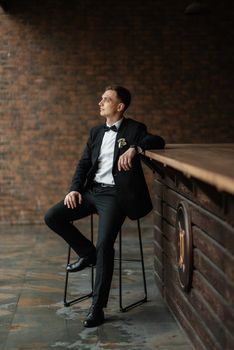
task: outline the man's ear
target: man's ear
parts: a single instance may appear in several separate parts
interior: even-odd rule
[[[125,107],[124,103],[120,102],[122,103],[119,103],[117,108],[118,112],[123,112]]]

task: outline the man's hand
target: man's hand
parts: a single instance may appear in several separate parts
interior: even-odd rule
[[[124,153],[119,157],[118,164],[118,169],[119,171],[123,170],[127,171],[130,170],[130,169],[132,165],[132,160],[136,154],[137,153],[135,149],[136,148],[131,147]]]
[[[64,205],[65,205],[69,208],[73,209],[76,208],[77,204],[77,200],[78,198],[78,203],[81,204],[82,200],[82,195],[77,191],[71,191],[71,192],[67,194],[64,200]]]

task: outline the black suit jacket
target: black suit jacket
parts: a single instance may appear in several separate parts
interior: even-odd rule
[[[152,204],[140,161],[140,157],[137,153],[132,162],[132,168],[128,171],[123,170],[119,171],[117,165],[120,154],[121,155],[128,149],[130,145],[135,145],[140,146],[143,150],[164,148],[165,144],[164,140],[159,136],[149,134],[145,125],[132,119],[124,117],[117,134],[114,153],[114,158],[112,172],[116,186],[120,205],[125,211],[127,216],[132,219],[136,219],[144,216],[150,212],[152,208]],[[104,125],[100,125],[91,129],[88,141],[82,157],[78,164],[71,183],[70,191],[78,191],[81,193],[85,191],[91,185],[98,167],[98,159],[103,137],[105,132]],[[124,138],[127,144],[120,148],[118,140]]]

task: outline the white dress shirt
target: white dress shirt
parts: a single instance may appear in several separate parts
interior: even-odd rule
[[[110,130],[105,132],[102,142],[98,159],[98,169],[94,178],[94,182],[95,181],[99,183],[104,183],[109,185],[113,185],[115,184],[114,179],[112,173],[113,161],[115,144],[117,135],[117,132],[113,131],[114,130]],[[119,128],[123,119],[121,119],[114,124],[112,125],[115,125],[117,129]],[[111,126],[107,124],[107,126],[109,126],[110,127]]]

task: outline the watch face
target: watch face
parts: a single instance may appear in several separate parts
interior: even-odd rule
[[[137,152],[140,154],[144,153],[143,149],[139,146],[137,146]]]

